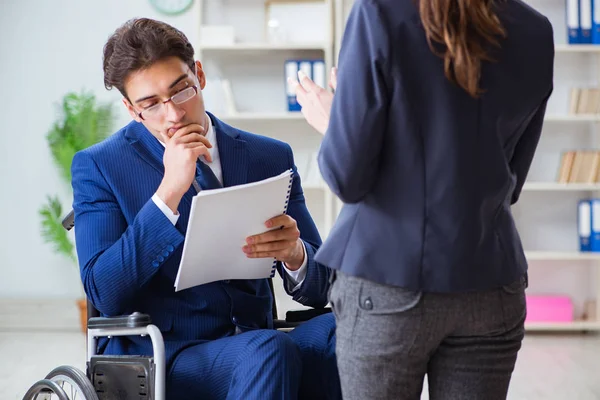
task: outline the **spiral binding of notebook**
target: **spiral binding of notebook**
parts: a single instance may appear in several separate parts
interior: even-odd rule
[[[287,210],[288,208],[292,185],[293,181],[294,173],[292,169],[290,169],[289,181],[287,191],[286,197],[283,209],[283,214],[287,214]],[[275,259],[274,259],[271,273],[270,278],[272,278],[275,276],[277,260]]]

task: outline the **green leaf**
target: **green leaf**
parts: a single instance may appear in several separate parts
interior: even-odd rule
[[[41,228],[41,234],[44,242],[53,244],[53,248],[57,253],[62,254],[74,261],[76,261],[73,244],[68,237],[67,232],[62,225],[62,208],[60,202],[56,196],[52,197],[48,196],[47,203],[40,208],[39,213],[42,217]]]
[[[104,140],[113,132],[114,112],[111,104],[99,104],[93,94],[84,90],[79,93],[70,92],[63,97],[58,117],[47,133],[46,138],[54,161],[65,181],[70,184],[71,180],[71,166],[74,155],[78,152]],[[62,208],[57,196],[48,198],[47,203],[42,206],[39,211],[41,218],[41,233],[45,242],[52,244],[54,251],[75,260],[74,247],[69,238],[67,232],[62,226]]]
[[[73,157],[77,152],[89,147],[105,139],[112,133],[114,116],[112,105],[108,104],[98,104],[93,94],[84,91],[80,93],[68,93],[63,99],[60,115],[47,134],[47,139],[53,158],[63,177],[69,182],[71,178],[70,170]]]

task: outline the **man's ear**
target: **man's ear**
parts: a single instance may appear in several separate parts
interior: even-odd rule
[[[130,115],[136,122],[140,122],[143,120],[141,120],[131,104],[128,99],[124,98],[123,97],[122,101]]]
[[[206,85],[206,77],[201,63],[198,59],[195,63],[196,75],[198,79],[200,85],[200,89],[203,90]]]

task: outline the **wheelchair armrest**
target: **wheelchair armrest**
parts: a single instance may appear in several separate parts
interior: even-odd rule
[[[286,313],[286,317],[285,322],[289,324],[295,324],[297,325],[301,323],[309,320],[315,317],[332,312],[331,308],[326,307],[324,308],[316,308],[318,309],[313,308],[305,310],[289,311]]]
[[[68,231],[70,231],[74,226],[74,210],[72,210],[63,218],[62,223],[63,227]]]
[[[114,317],[96,317],[88,319],[88,329],[115,329],[138,328],[142,328],[151,324],[151,319],[149,315],[135,312],[130,315],[126,315]]]

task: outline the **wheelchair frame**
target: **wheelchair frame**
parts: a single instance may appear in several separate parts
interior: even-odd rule
[[[147,393],[138,393],[137,398],[145,398],[155,400],[166,400],[166,361],[163,337],[159,329],[151,323],[150,316],[136,312],[130,315],[114,317],[100,317],[98,312],[88,300],[87,307],[88,314],[86,342],[86,373],[69,366],[57,367],[44,378],[33,384],[24,396],[22,400],[35,400],[41,394],[53,393],[61,400],[71,400],[63,389],[61,383],[68,382],[78,384],[85,396],[84,400],[118,400],[112,397],[99,397],[97,393],[105,393],[102,389],[103,381],[95,379],[95,365],[113,365],[109,369],[119,364],[119,368],[128,369],[130,373],[143,368],[145,375],[137,375],[138,380],[142,380],[143,384],[138,382],[138,390],[142,388],[147,389]],[[152,342],[153,356],[106,356],[97,354],[97,346],[98,338],[117,336],[135,336],[133,335],[149,336]],[[278,316],[272,279],[268,281],[273,300],[272,312],[274,323],[274,329],[283,330],[290,330],[316,316],[330,312],[330,308],[287,311],[285,320],[277,320]],[[74,212],[72,209],[62,221],[63,228],[70,231],[74,226]],[[127,389],[134,390],[130,383],[125,384],[117,377],[121,384],[130,385]],[[105,376],[109,381],[115,379],[116,374],[111,377]]]

